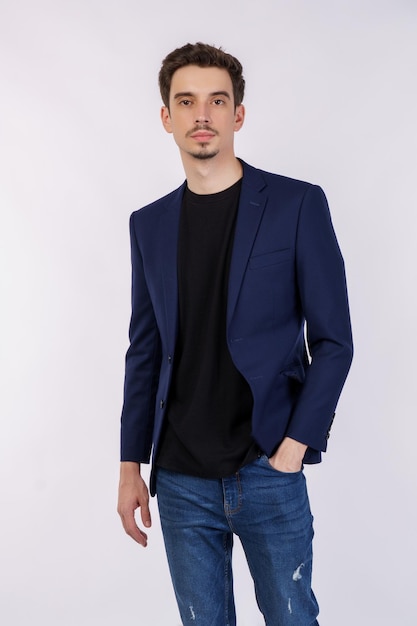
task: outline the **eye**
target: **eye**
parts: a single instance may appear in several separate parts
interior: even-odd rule
[[[221,105],[222,105],[226,102],[222,99],[218,98],[214,100],[214,104],[218,106]]]
[[[179,104],[183,106],[189,106],[191,103],[191,101],[187,99],[182,99],[184,100],[180,100]]]

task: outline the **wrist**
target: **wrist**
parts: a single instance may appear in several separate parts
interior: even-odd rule
[[[285,437],[282,443],[289,450],[291,449],[293,452],[298,454],[303,458],[308,447],[307,445],[300,442],[290,437]]]
[[[133,479],[140,476],[140,464],[136,462],[126,461],[122,461],[120,464],[120,479],[123,480],[129,479]]]

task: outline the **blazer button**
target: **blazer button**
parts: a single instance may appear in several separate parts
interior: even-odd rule
[[[171,364],[172,362],[172,356],[170,355],[168,355],[168,363]]]
[[[165,405],[165,404],[164,400],[161,400],[160,403],[160,409],[163,409]]]

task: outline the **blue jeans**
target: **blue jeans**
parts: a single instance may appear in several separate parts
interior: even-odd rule
[[[255,586],[257,602],[267,626],[317,626],[318,606],[311,587],[313,527],[305,480],[303,472],[283,473],[274,469],[266,456],[262,456],[233,475],[223,479],[203,479],[157,468],[156,485],[160,517],[171,576],[183,624],[199,626],[236,626],[236,617],[233,593],[232,562],[233,534],[240,538]]]

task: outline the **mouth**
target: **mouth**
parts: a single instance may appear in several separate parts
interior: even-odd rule
[[[196,126],[186,134],[196,141],[202,143],[210,141],[210,140],[217,135],[216,131],[209,127],[205,126]]]
[[[201,142],[206,142],[213,138],[216,135],[212,132],[208,131],[198,131],[193,133],[189,136],[195,140]]]

